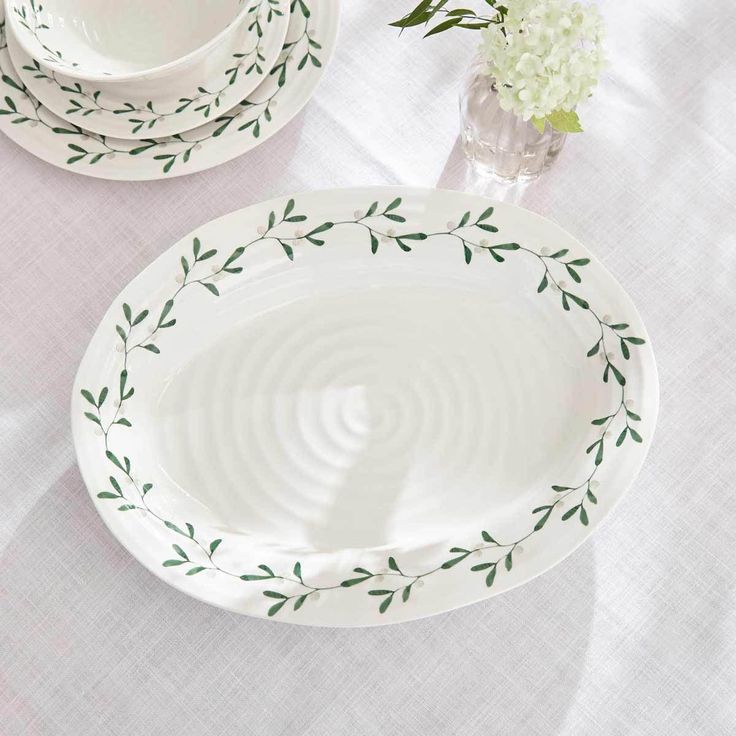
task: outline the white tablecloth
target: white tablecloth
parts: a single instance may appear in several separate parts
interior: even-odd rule
[[[0,732],[5,736],[95,736],[261,734],[437,735],[442,734],[733,734],[736,730],[736,326],[736,158],[733,147],[736,112],[736,13],[730,0],[625,0],[605,3],[611,65],[582,119],[589,132],[570,140],[557,166],[534,185],[507,189],[470,178],[457,144],[456,91],[476,38],[459,31],[422,42],[417,32],[399,36],[385,25],[411,3],[346,0],[337,53],[315,98],[293,123],[255,151],[214,170],[175,180],[144,183],[101,182],[51,168],[0,136]],[[588,543],[550,573],[501,597],[429,620],[369,630],[319,630],[245,618],[206,606],[170,589],[135,562],[104,528],[88,497],[75,463],[69,428],[69,396],[75,368],[99,319],[117,291],[154,257],[195,226],[246,204],[300,190],[387,183],[464,188],[517,202],[554,219],[594,249],[635,300],[650,330],[661,376],[661,415],[651,455],[633,489]]]

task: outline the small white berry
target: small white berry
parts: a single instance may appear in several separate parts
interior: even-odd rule
[[[311,596],[314,601],[318,601],[320,598],[320,592],[318,591],[314,593]]]
[[[257,232],[259,235],[263,235],[266,233],[267,229],[266,227],[261,225],[257,227]]]
[[[222,279],[223,275],[224,274],[220,272],[213,275],[211,278],[212,281],[219,281]]]
[[[184,279],[184,275],[180,274],[175,277],[175,281],[180,284],[183,283]]]
[[[52,84],[53,82],[54,81],[50,78],[48,78],[45,80],[47,84]]]
[[[115,153],[113,152],[112,152],[107,155],[108,160],[109,159],[115,159],[116,157]]]
[[[545,247],[542,247],[540,251],[541,255],[545,256],[549,254],[550,253],[549,248]]]
[[[600,485],[599,481],[595,480],[591,480],[593,481],[590,481],[589,485],[591,489],[595,489],[599,487]]]
[[[219,271],[219,267],[215,264],[212,264],[211,268],[210,269],[212,273],[215,273]]]
[[[559,288],[564,290],[565,289],[567,288],[567,283],[564,281],[562,280],[558,282],[559,284]]]
[[[387,235],[390,237],[394,237],[396,232],[393,228],[389,228],[387,231]]]
[[[194,147],[194,150],[198,151],[202,149],[202,144],[200,143],[196,143]]]
[[[37,127],[39,122],[34,120],[30,122],[30,126],[33,127]]]
[[[300,229],[299,229],[295,231],[295,235],[294,235],[297,239],[305,237],[304,236],[304,231]]]
[[[479,241],[479,244],[484,247],[488,245],[489,243],[490,242],[486,239],[484,238]]]
[[[521,553],[525,552],[524,551],[524,547],[520,545],[517,545],[516,550],[516,552]]]
[[[472,554],[477,557],[480,556],[481,556],[482,552],[480,549],[476,549]]]
[[[101,436],[103,433],[102,429],[98,427],[98,428],[95,429],[95,434],[99,436]]]
[[[117,344],[115,349],[116,349],[117,352],[122,353],[123,351],[123,345],[121,344]]]
[[[559,508],[563,508],[565,507],[565,503],[564,500],[560,500],[562,501],[559,501],[557,505],[558,505]]]
[[[362,212],[359,210],[355,210],[353,213],[354,219],[358,220],[362,218],[363,216]]]
[[[602,318],[602,321],[605,323],[610,323],[611,321],[611,316],[608,314],[604,314]]]
[[[381,574],[378,575],[374,577],[375,582],[383,582],[384,578],[385,577]]]
[[[605,433],[604,431],[604,438],[610,438],[611,434],[611,432],[610,431],[606,431]]]
[[[456,224],[452,221],[448,221],[446,224],[447,230],[453,230],[456,228]]]
[[[422,587],[424,586],[424,582],[422,579],[418,579],[414,585],[417,587]]]
[[[615,355],[611,352],[610,351],[607,355],[608,360],[611,361],[615,358]]]
[[[625,402],[625,406],[628,408],[632,408],[634,406],[635,402],[631,399],[627,399]]]

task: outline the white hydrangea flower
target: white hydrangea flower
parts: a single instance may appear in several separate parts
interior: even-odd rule
[[[494,24],[482,31],[481,56],[487,64],[487,73],[495,78],[501,107],[527,120],[534,118],[538,126],[543,126],[545,117],[552,116],[550,123],[558,127],[577,123],[576,115],[563,116],[574,111],[579,103],[591,95],[605,62],[602,46],[603,26],[597,8],[566,0],[509,0],[507,14],[502,24]]]

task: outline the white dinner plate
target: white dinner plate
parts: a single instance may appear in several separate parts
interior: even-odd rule
[[[385,187],[300,194],[249,207],[199,227],[158,258],[115,297],[87,349],[75,381],[71,405],[73,434],[80,468],[98,512],[121,543],[149,570],[185,593],[233,611],[295,623],[342,626],[382,624],[418,618],[487,598],[531,579],[569,555],[605,517],[636,477],[652,438],[658,407],[658,374],[643,323],[625,292],[589,251],[558,226],[526,210],[458,192]]]
[[[234,51],[223,64],[215,54],[211,65],[206,58],[198,67],[173,79],[136,80],[125,83],[85,82],[67,77],[32,58],[24,51],[13,35],[11,26],[6,28],[10,58],[21,82],[44,107],[67,122],[85,126],[89,131],[106,136],[139,140],[151,135],[170,136],[192,129],[227,112],[248,95],[267,77],[282,49],[289,22],[289,0],[256,0],[249,9],[241,28],[231,41]]]
[[[9,58],[5,36],[5,19],[0,18],[0,131],[41,159],[65,169],[94,177],[122,180],[146,180],[183,175],[207,169],[230,160],[252,149],[269,138],[295,117],[313,94],[335,47],[339,13],[339,0],[292,0],[292,9],[285,43],[275,65],[266,79],[244,100],[228,112],[203,125],[176,136],[145,138],[139,141],[114,138],[98,135],[60,119],[37,100],[21,81]]]

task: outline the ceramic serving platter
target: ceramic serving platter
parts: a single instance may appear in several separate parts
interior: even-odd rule
[[[192,72],[178,76],[175,81],[141,80],[125,83],[86,82],[70,78],[49,68],[23,50],[14,36],[11,27],[6,27],[8,49],[11,61],[20,81],[44,107],[67,122],[82,125],[94,133],[128,139],[139,139],[150,135],[171,136],[199,126],[227,112],[254,91],[272,69],[282,49],[289,21],[289,0],[257,0],[249,8],[239,33],[233,38],[234,52],[222,63],[216,55],[214,67],[205,61]]]
[[[76,377],[71,404],[73,434],[80,468],[96,508],[115,536],[146,568],[185,593],[226,609],[285,622],[337,626],[373,625],[416,619],[487,598],[531,579],[566,557],[594,530],[635,479],[651,442],[658,408],[658,377],[646,330],[630,298],[588,250],[558,226],[528,211],[459,192],[396,188],[371,188],[300,194],[249,207],[199,227],[169,249],[116,296],[91,341]]]
[[[143,180],[179,176],[213,167],[247,152],[269,138],[295,117],[313,94],[334,48],[338,24],[339,0],[292,0],[287,35],[279,57],[265,80],[247,97],[226,113],[218,115],[208,123],[176,136],[144,137],[140,140],[127,140],[102,136],[65,121],[55,115],[36,99],[20,78],[9,59],[5,31],[5,19],[0,20],[0,69],[2,81],[0,99],[0,130],[17,143],[45,161],[71,171],[101,178],[124,180]]]

